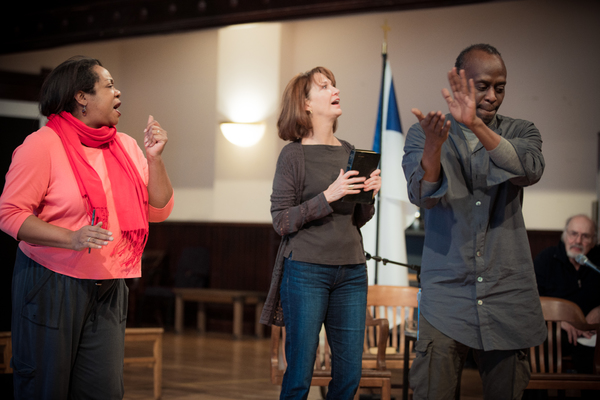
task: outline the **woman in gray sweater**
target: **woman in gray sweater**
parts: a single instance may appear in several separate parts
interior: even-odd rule
[[[293,142],[284,147],[278,159],[271,198],[271,212],[275,229],[282,237],[268,298],[264,309],[262,323],[286,326],[286,353],[288,365],[283,381],[280,399],[307,399],[321,326],[325,325],[332,352],[332,380],[329,386],[328,399],[352,399],[358,387],[361,374],[362,348],[366,313],[367,273],[360,229],[374,215],[374,206],[340,201],[345,195],[358,193],[362,190],[377,193],[381,186],[380,170],[376,170],[368,179],[357,177],[358,171],[344,171],[353,145],[334,136],[337,126],[337,119],[342,113],[339,94],[333,74],[327,68],[317,67],[292,79],[288,84],[283,95],[282,108],[278,123],[279,137]]]

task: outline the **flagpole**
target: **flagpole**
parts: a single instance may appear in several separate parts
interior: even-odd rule
[[[379,102],[381,106],[379,112],[380,127],[379,144],[379,150],[382,158],[383,157],[382,144],[382,140],[384,132],[385,123],[383,119],[385,80],[385,75],[387,55],[387,33],[390,29],[386,20],[382,27],[384,34],[384,40],[382,46],[382,68],[380,98]],[[375,245],[375,254],[379,254],[379,232],[381,209],[381,190],[380,188],[377,198],[376,228]],[[374,284],[378,284],[378,269],[379,263],[375,262],[375,270]],[[380,161],[380,165],[382,165],[382,161]]]

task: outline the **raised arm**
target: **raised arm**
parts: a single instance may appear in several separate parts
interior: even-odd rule
[[[162,157],[162,153],[168,140],[167,133],[154,118],[150,114],[145,131],[144,142],[148,164],[148,186],[149,202],[153,207],[160,208],[164,207],[169,201],[173,194],[173,189]]]
[[[432,118],[430,122],[424,119],[423,123],[415,123],[409,130],[406,137],[402,165],[407,183],[407,189],[410,202],[418,206],[429,209],[435,206],[446,193],[448,185],[441,162],[442,146],[448,136],[445,130],[449,121],[443,122],[437,113],[432,112],[427,115]],[[431,131],[428,144],[424,127]],[[412,110],[419,117],[423,117],[419,110]],[[429,129],[436,126],[433,132]],[[427,155],[424,149],[428,148]]]
[[[426,117],[420,110],[414,108],[410,111],[417,117],[425,135],[425,143],[423,148],[423,152],[421,160],[421,165],[425,173],[422,179],[429,182],[437,182],[441,177],[441,156],[442,146],[447,139],[450,127],[450,121],[445,121],[445,117],[440,111],[434,112],[429,112]]]

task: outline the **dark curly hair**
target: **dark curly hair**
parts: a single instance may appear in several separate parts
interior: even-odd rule
[[[77,106],[75,95],[80,91],[93,95],[95,92],[95,84],[99,81],[99,77],[94,70],[94,66],[102,66],[99,60],[83,56],[76,56],[68,59],[52,70],[43,83],[40,96],[39,110],[42,115],[47,117],[53,114],[57,114],[63,111],[73,113]]]

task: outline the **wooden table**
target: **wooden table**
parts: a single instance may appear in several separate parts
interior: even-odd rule
[[[266,297],[266,293],[254,291],[231,290],[196,288],[172,288],[175,295],[175,332],[180,334],[183,330],[183,318],[184,302],[189,301],[198,303],[197,321],[198,330],[203,334],[206,330],[206,322],[205,303],[233,304],[233,335],[236,340],[242,336],[243,316],[244,305],[247,304],[255,305],[255,333],[257,337],[262,338],[263,334],[262,324],[259,322]]]

